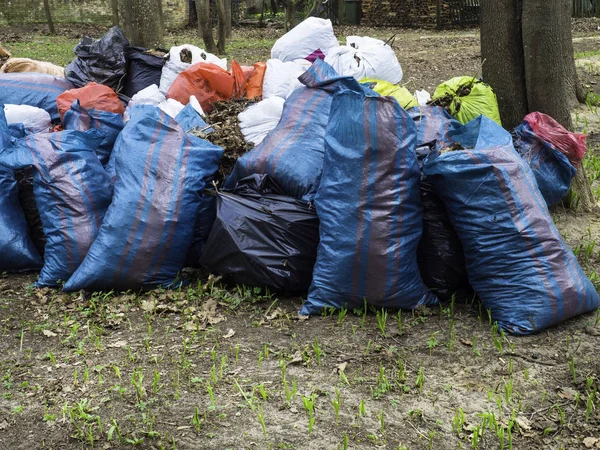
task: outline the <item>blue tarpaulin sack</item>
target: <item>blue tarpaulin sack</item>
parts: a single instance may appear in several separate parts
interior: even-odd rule
[[[114,162],[116,177],[113,200],[106,214],[101,229],[86,258],[64,287],[64,291],[117,289],[122,290],[175,285],[178,273],[184,266],[200,204],[200,194],[206,182],[217,170],[223,149],[185,132],[173,119],[156,107],[148,105],[139,105],[132,109],[130,119],[117,141],[111,158]]]
[[[268,175],[254,175],[241,180],[233,192],[217,191],[217,217],[208,239],[202,263],[228,281],[238,284],[265,287],[284,293],[305,293],[310,285],[319,237],[319,220],[311,205],[282,194],[281,190]]]
[[[98,157],[103,165],[107,165],[115,142],[119,134],[124,126],[122,114],[118,114],[106,111],[94,109],[86,109],[80,105],[79,100],[75,100],[68,111],[65,112],[63,119],[63,127],[67,130],[73,130],[86,131],[92,129],[97,129],[101,131],[104,136],[100,145],[96,151]]]
[[[590,280],[584,274],[573,253],[561,237],[553,222],[531,169],[513,148],[511,135],[489,118],[479,117],[450,136],[465,149],[432,156],[425,161],[424,172],[434,185],[436,192],[444,201],[450,218],[463,244],[470,283],[493,318],[503,328],[511,333],[523,335],[539,331],[582,313],[592,311],[600,307],[600,299]]]
[[[314,201],[320,224],[320,241],[309,294],[301,310],[302,315],[318,314],[323,307],[350,308],[362,306],[364,300],[378,307],[401,309],[412,309],[420,305],[435,305],[439,301],[427,288],[421,279],[417,265],[416,252],[421,235],[423,214],[419,186],[420,173],[415,153],[416,129],[412,119],[393,98],[368,96],[364,93],[346,90],[334,96],[325,141],[325,158],[320,186]]]
[[[44,264],[37,282],[38,286],[56,287],[69,278],[83,260],[99,229],[105,212],[111,200],[112,186],[109,178],[95,154],[95,150],[102,138],[95,129],[86,133],[75,131],[66,131],[55,133],[37,133],[20,140],[13,141],[12,145],[0,154],[0,164],[4,164],[15,170],[34,166],[33,181],[34,193],[46,240],[44,256]]]
[[[238,159],[231,174],[225,181],[224,189],[234,189],[238,181],[253,174],[266,174],[272,177],[288,196],[307,201],[312,201],[318,186],[323,164],[325,131],[330,116],[331,102],[334,94],[343,89],[359,90],[364,89],[353,77],[340,77],[330,65],[319,59],[298,79],[306,86],[294,91],[286,100],[280,122],[258,146]]]
[[[526,122],[525,122],[513,130],[513,142],[516,150],[530,166],[536,179],[539,189],[547,203],[549,207],[561,201],[569,191],[572,181],[576,174],[576,168],[569,162],[568,158],[557,149],[550,143],[545,141],[534,133]]]
[[[13,170],[0,164],[0,272],[11,271],[38,270],[42,265],[42,260],[29,236],[27,223],[22,209],[19,202],[17,182]],[[4,108],[0,106],[0,156],[10,144],[11,139],[7,132],[8,127],[4,113]]]
[[[415,123],[417,130],[417,148],[425,146],[432,147],[436,145],[443,147],[447,146],[452,143],[448,138],[448,133],[461,127],[463,125],[452,117],[444,108],[437,106],[421,106],[411,108],[407,111]]]
[[[73,85],[65,79],[45,74],[31,73],[0,73],[0,98],[2,103],[6,104],[27,105],[37,107],[47,111],[50,115],[54,122],[60,118],[56,101],[57,97],[68,89],[75,89]]]

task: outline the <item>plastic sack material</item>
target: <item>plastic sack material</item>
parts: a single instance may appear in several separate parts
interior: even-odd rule
[[[217,191],[217,217],[211,231],[201,260],[202,264],[224,277],[227,281],[250,286],[264,286],[279,292],[294,293],[306,292],[310,285],[319,237],[319,222],[313,207],[282,194],[280,189],[267,175],[254,175],[240,181],[232,192]]]
[[[44,264],[36,285],[43,286],[56,287],[69,278],[83,260],[99,229],[105,212],[110,202],[112,194],[112,185],[93,150],[101,142],[96,130],[86,133],[75,131],[65,131],[53,133],[41,133],[30,135],[19,141],[14,141],[9,150],[0,153],[0,163],[15,169],[23,169],[33,165],[34,193],[46,238],[46,246],[44,254]]]
[[[408,112],[417,127],[417,148],[424,146],[434,147],[436,146],[447,147],[453,144],[453,140],[449,137],[449,133],[460,128],[462,125],[449,114],[444,108],[436,106],[420,106],[409,109]]]
[[[586,277],[573,254],[556,229],[530,168],[514,149],[510,134],[487,117],[480,117],[451,135],[465,150],[449,152],[425,161],[424,172],[434,185],[436,192],[444,201],[450,218],[463,244],[470,283],[479,296],[485,308],[491,310],[492,319],[509,332],[522,335],[537,332],[577,315],[597,309],[600,305],[600,299],[592,284]]]
[[[160,82],[160,92],[166,95],[172,84],[180,73],[188,69],[193,65],[201,62],[214,64],[225,70],[227,69],[227,59],[221,59],[214,55],[192,45],[186,44],[185,45],[177,46],[171,48],[168,54],[165,58],[165,64],[162,70]],[[189,59],[189,63],[181,60],[184,55],[184,59]]]
[[[50,114],[52,121],[60,119],[56,102],[58,96],[67,90],[73,89],[73,85],[65,79],[48,75],[33,73],[15,73],[13,74],[0,74],[0,82],[1,102],[5,104],[26,105],[37,107],[42,109]]]
[[[451,115],[463,124],[470,122],[480,115],[484,115],[502,126],[496,95],[490,86],[477,78],[466,76],[453,78],[439,85],[434,92],[432,99],[433,104],[443,106],[447,104],[448,109]]]
[[[386,81],[393,84],[397,84],[402,81],[403,75],[401,66],[392,47],[380,40],[366,37],[355,37],[351,36],[347,38],[347,45],[334,48],[326,56],[325,61],[331,65],[340,75],[347,76],[351,76],[357,79],[370,78]]]
[[[223,150],[208,142],[187,133],[171,118],[156,107],[141,105],[132,110],[131,118],[117,140],[111,157],[116,169],[116,179],[113,198],[98,235],[82,264],[64,286],[64,291],[115,289],[120,290],[174,286],[178,273],[184,266],[200,204],[200,194],[207,180],[216,172]]]
[[[125,82],[124,93],[127,97],[132,97],[140,91],[153,84],[159,85],[165,60],[164,57],[159,56],[148,53],[146,49],[138,47],[125,47],[125,56],[127,63],[127,77]]]
[[[117,114],[123,114],[125,110],[123,105],[115,91],[109,87],[92,82],[81,88],[69,90],[58,96],[56,101],[61,119],[62,120],[66,111],[68,111],[75,100],[78,100],[80,104],[83,108],[100,110],[110,112]]]
[[[370,86],[370,88],[382,96],[389,96],[394,97],[405,110],[419,106],[416,100],[408,89],[398,85],[387,82],[387,81],[370,78],[365,78],[358,81],[362,84],[366,84]]]
[[[572,181],[575,176],[577,171],[569,161],[566,156],[559,151],[551,144],[542,139],[534,133],[525,121],[513,131],[513,143],[516,150],[529,165],[535,177],[541,193],[546,201],[547,205],[551,206],[561,201],[569,191]]]
[[[280,122],[259,145],[238,159],[231,174],[225,181],[224,188],[230,190],[234,188],[238,181],[253,174],[269,174],[281,188],[285,194],[308,202],[313,199],[318,186],[323,163],[325,131],[330,118],[331,102],[334,94],[343,89],[352,89],[358,91],[363,89],[356,80],[350,77],[340,77],[328,64],[318,59],[299,79],[306,86],[296,90],[285,102]]]
[[[76,58],[65,68],[65,76],[75,87],[83,87],[92,82],[108,86],[119,94],[124,86],[126,70],[125,48],[129,43],[123,32],[118,26],[114,26],[103,36],[96,41],[86,35],[74,48]]]
[[[232,63],[231,74],[234,79],[234,83],[233,96],[236,98],[246,98],[251,99],[259,97],[262,97],[263,85],[266,69],[266,63],[259,62],[254,64],[252,67],[248,66],[241,66],[234,60]]]
[[[7,123],[10,125],[19,123],[23,124],[24,129],[31,133],[44,132],[49,132],[52,125],[51,122],[51,118],[49,113],[40,108],[26,105],[4,105],[4,111]]]
[[[19,201],[24,214],[30,236],[39,255],[44,256],[46,244],[46,239],[38,207],[36,201],[34,190],[33,174],[34,170],[31,166],[21,170],[17,170],[14,172],[18,185]]]
[[[419,90],[415,91],[414,96],[417,101],[419,106],[424,106],[428,104],[431,100],[431,96],[429,92],[425,90]]]
[[[439,301],[425,286],[419,274],[416,251],[422,231],[423,211],[419,196],[419,183],[420,173],[415,153],[416,131],[413,121],[397,102],[391,98],[367,96],[363,93],[347,90],[339,93],[334,97],[331,108],[331,119],[327,127],[325,142],[326,149],[321,182],[314,202],[320,221],[320,240],[311,288],[300,314],[313,315],[328,307],[352,309],[363,305],[364,301],[374,306],[398,309],[413,309],[420,305],[436,305]]]
[[[215,196],[207,194],[203,192],[200,198],[200,204],[196,218],[193,234],[190,243],[186,259],[185,266],[198,268],[202,267],[201,258],[204,253],[206,243],[216,218],[216,200]]]
[[[271,58],[280,60],[285,62],[300,59],[304,59],[318,49],[327,55],[330,49],[340,46],[335,36],[330,19],[322,19],[314,17],[309,17],[284,35],[276,41],[271,50]]]
[[[230,100],[234,93],[234,77],[225,70],[214,64],[206,63],[199,63],[192,66],[179,74],[169,89],[167,97],[176,100],[185,105],[189,102],[190,96],[195,96],[205,112],[209,113],[212,109],[212,105],[219,101]]]
[[[31,270],[39,270],[43,264],[42,260],[29,236],[27,223],[19,202],[17,184],[13,170],[0,165],[0,256],[0,272],[17,272]]]
[[[18,187],[13,170],[0,164],[0,272],[9,271],[22,271],[39,269],[42,265],[42,260],[29,236],[27,223],[19,202]],[[4,108],[0,108],[0,161],[4,152],[10,144],[10,137],[7,131],[8,127],[4,113]]]
[[[59,77],[64,78],[65,70],[61,67],[48,62],[35,60],[27,58],[12,58],[3,65],[0,65],[0,73],[13,73],[32,72],[46,74]]]
[[[302,87],[302,83],[298,79],[306,70],[310,68],[311,63],[307,61],[293,61],[285,62],[275,59],[267,60],[266,69],[262,90],[263,99],[267,99],[276,96],[286,99],[289,95],[298,88]]]
[[[542,139],[557,149],[568,158],[572,165],[578,168],[580,163],[583,159],[587,150],[586,141],[586,135],[570,132],[551,117],[543,113],[535,112],[527,115],[524,120],[534,133]]]
[[[198,112],[189,102],[175,117],[176,122],[182,127],[184,131],[188,132],[194,129],[202,129],[207,128],[207,125]],[[204,130],[205,132],[208,130]]]
[[[238,115],[239,122],[241,131],[246,141],[254,143],[256,145],[260,144],[266,137],[277,125],[281,118],[285,102],[283,98],[274,96],[250,106]]]
[[[124,126],[122,114],[117,114],[92,108],[93,109],[86,109],[80,105],[79,100],[75,100],[71,106],[70,110],[66,111],[63,118],[63,125],[65,130],[73,130],[86,131],[92,129],[98,129],[103,133],[102,142],[96,150],[96,154],[103,165],[107,164],[115,142],[119,134]]]
[[[262,62],[254,63],[254,69],[248,81],[246,88],[246,98],[250,99],[257,98],[262,98],[263,94],[263,85],[266,72],[266,63]]]

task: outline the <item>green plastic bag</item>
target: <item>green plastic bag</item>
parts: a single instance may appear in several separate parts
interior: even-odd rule
[[[496,95],[490,86],[476,78],[467,76],[453,78],[439,85],[435,91],[432,98],[432,105],[441,106],[447,109],[453,117],[463,124],[468,123],[482,114],[502,126],[500,117]]]
[[[382,96],[389,96],[394,97],[405,110],[407,110],[418,105],[419,104],[407,88],[382,80],[371,78],[366,78],[359,80],[360,83],[372,85],[374,83],[376,84],[370,88]]]

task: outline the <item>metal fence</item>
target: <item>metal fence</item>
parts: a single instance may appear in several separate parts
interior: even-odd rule
[[[479,24],[480,10],[480,0],[454,0],[450,2],[450,12],[451,20],[453,25],[475,25]]]
[[[578,17],[576,18],[587,17],[600,17],[600,0],[571,0],[572,17]]]

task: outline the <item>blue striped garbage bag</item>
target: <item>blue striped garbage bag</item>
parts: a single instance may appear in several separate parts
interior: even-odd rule
[[[346,90],[334,96],[325,141],[325,156],[322,179],[315,200],[315,206],[320,222],[320,241],[309,294],[300,312],[303,316],[316,314],[325,307],[352,308],[363,305],[364,300],[378,307],[401,309],[412,309],[420,305],[436,305],[438,300],[423,283],[417,265],[416,252],[422,231],[423,210],[420,199],[420,173],[415,153],[416,127],[409,115],[403,110],[395,99],[387,97],[373,97],[361,92]]]
[[[95,150],[103,137],[96,129],[85,133],[77,131],[65,131],[54,133],[36,133],[19,140],[13,140],[12,144],[0,154],[0,162],[14,170],[24,169],[33,165],[33,186],[35,199],[39,212],[46,241],[44,256],[44,264],[37,282],[38,286],[56,287],[68,279],[84,259],[99,230],[103,218],[112,196],[112,185],[109,178],[95,154]]]
[[[577,170],[569,161],[568,158],[550,143],[545,141],[534,133],[526,122],[524,122],[513,130],[513,142],[516,150],[530,166],[535,177],[540,191],[549,207],[561,201],[569,191],[572,181],[576,174]]]
[[[63,127],[67,130],[73,130],[86,131],[92,129],[97,129],[102,131],[104,136],[100,145],[96,151],[98,157],[103,165],[107,165],[115,142],[119,134],[124,126],[122,113],[120,114],[94,109],[87,109],[81,106],[79,100],[75,100],[72,104],[69,110],[65,112],[63,119]]]
[[[425,146],[433,147],[437,145],[444,147],[450,145],[451,141],[448,137],[448,133],[461,127],[463,125],[452,117],[444,108],[437,106],[430,106],[422,106],[410,108],[407,112],[414,121],[417,128],[417,148]]]
[[[25,216],[19,201],[18,185],[13,170],[0,164],[0,272],[17,272],[31,270],[39,270],[42,266],[43,262],[30,237]],[[11,145],[11,138],[9,134],[3,107],[0,107],[0,156],[6,148]]]
[[[540,331],[577,315],[597,309],[600,305],[600,299],[590,280],[584,274],[573,253],[561,237],[553,222],[531,169],[515,150],[509,133],[489,118],[479,117],[450,135],[465,149],[431,156],[425,161],[424,172],[434,185],[437,194],[441,197],[464,248],[469,281],[494,320],[504,329],[514,334],[523,335]]]
[[[254,174],[267,174],[282,188],[286,195],[305,201],[312,201],[317,190],[322,169],[323,163],[325,131],[330,117],[331,103],[334,94],[342,89],[363,90],[371,92],[368,88],[361,86],[353,77],[342,77],[328,64],[319,58],[299,79],[305,86],[294,91],[285,102],[280,122],[258,146],[238,159],[230,176],[225,180],[224,189],[233,190],[240,180]]]
[[[26,105],[38,107],[46,111],[50,114],[52,120],[57,122],[60,118],[56,101],[58,96],[67,90],[75,88],[69,81],[62,78],[44,74],[32,73],[0,73],[0,97],[1,103],[6,104]]]
[[[111,157],[114,162],[116,177],[113,200],[108,209],[99,233],[83,263],[64,286],[64,291],[151,288],[160,286],[169,287],[174,285],[185,262],[200,204],[201,192],[209,178],[216,172],[223,152],[221,148],[185,132],[177,122],[159,109],[149,105],[139,105],[132,109],[131,118],[118,139]]]

